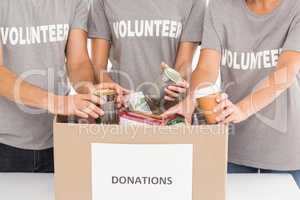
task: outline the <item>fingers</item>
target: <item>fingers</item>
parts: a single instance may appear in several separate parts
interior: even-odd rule
[[[176,85],[172,86],[174,85],[170,86],[168,86],[167,89],[168,90],[178,93],[186,93],[187,89],[187,88]]]
[[[89,106],[93,112],[94,112],[99,116],[103,116],[104,115],[104,111],[102,109],[95,105],[91,103]]]
[[[192,123],[192,116],[188,117],[185,117],[185,123],[189,125],[193,124]]]
[[[164,99],[167,101],[175,102],[176,100],[177,99],[169,96],[165,96]]]
[[[84,119],[88,119],[89,117],[89,115],[79,110],[76,110],[75,113],[75,115],[79,117]]]
[[[175,99],[179,97],[181,95],[179,93],[172,91],[166,88],[165,91],[165,95],[171,98]]]
[[[176,101],[180,96],[182,94],[186,93],[187,89],[186,91],[187,88],[176,85],[171,85],[173,86],[169,86],[165,89],[166,97],[165,95],[165,100],[172,101]]]
[[[102,111],[98,106],[97,107],[94,103],[90,102],[91,98],[89,98],[93,95],[83,95],[85,96],[81,96],[81,98],[84,97],[78,105],[76,109],[76,111],[78,111],[82,112],[95,119],[99,118],[99,117],[104,115],[103,109]]]
[[[182,115],[181,109],[181,105],[179,104],[171,108],[165,112],[161,115],[163,118],[167,118],[171,116],[176,114],[180,114]]]
[[[226,93],[222,93],[221,95],[217,97],[216,101],[219,103],[227,99],[228,99],[228,95]]]
[[[161,64],[161,68],[164,69],[168,67],[169,67],[166,63],[162,62]]]
[[[97,85],[96,84],[95,89],[112,89],[116,91],[118,95],[125,95],[130,93],[130,91],[126,89],[115,83],[102,83]]]
[[[82,99],[89,101],[95,104],[101,105],[103,102],[102,103],[101,98],[93,94],[83,94],[85,95],[80,95]]]
[[[219,113],[217,112],[221,112],[228,107],[231,107],[233,104],[230,100],[226,99],[221,101],[220,101],[218,105],[214,108],[214,112]]]
[[[232,115],[230,116],[223,121],[224,124],[228,124],[233,122],[234,124],[235,122],[234,117]]]
[[[225,120],[229,117],[230,119],[231,115],[235,112],[234,111],[233,107],[228,107],[216,117],[216,121],[218,122],[222,122],[227,121]]]
[[[176,86],[187,89],[190,87],[189,83],[187,81],[183,81],[178,83],[177,82]]]
[[[87,114],[89,114],[87,115],[95,119],[99,118],[99,115],[90,108],[86,108],[80,111],[82,111],[83,112]]]

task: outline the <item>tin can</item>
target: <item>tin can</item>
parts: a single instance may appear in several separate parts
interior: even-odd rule
[[[96,120],[96,123],[101,124],[117,124],[119,123],[119,119],[117,105],[117,94],[115,90],[108,89],[104,89],[102,90],[98,90],[93,94],[101,98],[101,108],[104,112],[104,115]]]

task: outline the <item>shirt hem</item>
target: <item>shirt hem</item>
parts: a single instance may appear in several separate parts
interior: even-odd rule
[[[223,52],[222,51],[220,48],[214,47],[209,47],[203,46],[201,47],[202,51],[204,49],[214,50],[218,52],[219,53]]]
[[[190,42],[197,43],[201,43],[202,39],[196,38],[183,38],[179,41],[182,42]]]
[[[1,143],[5,145],[20,149],[25,150],[32,150],[36,151],[45,150],[53,148],[53,145],[48,145],[37,147],[38,146],[26,145],[18,145],[8,142],[0,140],[0,144]]]
[[[73,25],[72,27],[71,25],[71,30],[78,29],[80,29],[86,32],[88,32],[88,31],[87,27],[85,27],[78,25]]]
[[[229,163],[231,163],[244,166],[252,167],[260,169],[268,170],[283,171],[296,171],[300,170],[300,165],[298,166],[287,167],[279,166],[278,164],[268,163],[262,163],[257,161],[253,161],[244,159],[234,158],[229,158]]]
[[[90,33],[89,31],[88,36],[88,38],[91,39],[102,39],[106,40],[110,42],[111,40],[109,37],[102,34],[96,33]]]

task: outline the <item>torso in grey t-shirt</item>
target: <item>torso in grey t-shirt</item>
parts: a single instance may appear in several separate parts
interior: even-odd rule
[[[129,89],[143,91],[148,94],[156,94],[155,87],[152,86],[153,81],[158,79],[160,72],[160,63],[164,61],[171,66],[174,66],[179,43],[182,41],[191,42],[200,42],[202,38],[202,26],[206,4],[206,0],[146,0],[92,0],[90,11],[89,24],[89,38],[101,38],[111,41],[112,49],[110,59],[113,65],[111,74],[114,80]]]
[[[224,88],[234,103],[238,102],[251,93],[262,80],[275,70],[279,57],[282,51],[300,51],[300,1],[296,0],[287,0],[281,1],[281,5],[271,13],[264,15],[258,15],[249,10],[246,4],[245,0],[212,0],[206,16],[203,40],[203,48],[208,48],[215,49],[222,53],[221,69]],[[261,111],[244,122],[236,125],[235,135],[230,136],[229,155],[229,161],[239,164],[268,169],[283,170],[300,170],[300,125],[299,121],[300,117],[300,79],[299,75],[297,81],[285,92],[272,103]]]
[[[49,91],[64,95],[68,93],[69,89],[66,79],[65,62],[65,51],[69,30],[76,28],[86,30],[88,10],[88,5],[87,0],[1,0],[0,7],[0,31],[1,45],[4,55],[4,65],[10,70],[30,83]],[[43,149],[52,147],[52,122],[53,116],[43,110],[39,110],[19,105],[0,97],[0,142],[20,148],[31,149]]]

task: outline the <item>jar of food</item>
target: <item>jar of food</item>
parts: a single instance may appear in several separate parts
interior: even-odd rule
[[[220,97],[221,91],[221,90],[218,85],[210,85],[212,86],[205,87],[200,89],[195,92],[195,94],[194,98],[196,99],[198,106],[199,109],[202,110],[203,113],[207,123],[210,124],[215,124],[217,123],[216,118],[219,113],[216,113],[213,111],[216,106],[217,106],[217,102],[216,100],[219,95]]]
[[[178,97],[177,101],[173,102],[169,102],[164,100],[165,95],[166,97],[165,90],[165,89],[169,86],[175,85],[179,83],[184,81],[184,80],[179,72],[168,66],[163,66],[162,68],[162,72],[159,78],[156,80],[155,85],[157,88],[159,92],[159,94],[153,98],[153,102],[156,102],[156,106],[160,108],[162,111],[162,112],[171,107],[177,104],[177,103],[185,98],[186,94],[182,94]]]
[[[165,95],[165,90],[168,86],[175,85],[179,83],[184,81],[184,80],[179,72],[178,72],[172,68],[167,66],[162,68],[161,80],[159,84],[161,90],[160,94],[160,98],[163,99]]]
[[[96,123],[101,124],[118,124],[119,122],[118,110],[117,105],[117,94],[115,90],[108,89],[104,89],[102,90],[98,90],[93,94],[101,98],[101,108],[104,112],[104,115],[97,119],[96,122]]]

